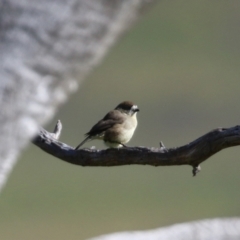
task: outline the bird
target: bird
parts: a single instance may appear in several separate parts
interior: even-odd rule
[[[75,150],[79,149],[82,145],[88,141],[96,139],[103,140],[106,146],[111,148],[115,148],[126,147],[125,144],[129,142],[133,135],[138,123],[137,120],[137,112],[139,112],[139,107],[130,101],[125,101],[115,106],[117,107],[106,114],[106,115],[91,128],[90,131],[85,134],[86,138],[75,148]]]

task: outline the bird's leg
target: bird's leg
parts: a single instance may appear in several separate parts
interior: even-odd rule
[[[120,143],[123,147],[128,148],[128,146],[124,145],[126,144]]]

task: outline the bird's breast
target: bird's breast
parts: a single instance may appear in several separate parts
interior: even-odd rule
[[[117,124],[112,128],[108,130],[105,132],[104,141],[107,142],[114,142],[121,143],[125,144],[125,143],[129,142],[132,137],[137,126],[137,120],[135,114],[132,116],[126,116],[126,119],[121,124]]]

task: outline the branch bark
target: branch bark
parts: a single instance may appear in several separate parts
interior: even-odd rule
[[[45,129],[41,128],[37,137],[32,142],[46,152],[62,160],[72,164],[83,166],[114,166],[138,164],[141,165],[164,166],[183,165],[189,165],[193,167],[193,177],[200,171],[200,163],[201,163],[216,153],[226,148],[240,145],[240,126],[236,126],[229,128],[218,128],[181,147],[171,148],[166,148],[161,141],[159,148],[135,147],[130,147],[118,149],[112,149],[100,150],[84,148],[76,151],[73,147],[61,142]],[[57,124],[61,124],[59,120]]]

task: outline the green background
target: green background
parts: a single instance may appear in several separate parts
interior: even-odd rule
[[[178,0],[169,1],[163,0],[154,5],[111,51],[100,66],[91,74],[78,91],[60,110],[47,129],[52,132],[57,119],[61,119],[63,126],[62,136],[60,140],[74,147],[83,139],[83,135],[107,112],[123,100],[133,100],[141,110],[138,116],[139,123],[136,133],[128,146],[142,146],[155,147],[159,146],[159,141],[163,141],[166,147],[174,147],[183,145],[217,127],[229,127],[240,124],[239,94],[240,86],[240,0],[229,1],[223,0],[202,1]],[[201,165],[203,170],[193,179],[190,166],[162,167],[137,166],[109,167],[79,167],[58,160],[30,144],[28,148],[22,155],[1,195],[0,206],[0,235],[3,240],[82,239],[117,231],[150,229],[187,221],[209,218],[236,216],[240,216],[240,192],[239,176],[240,166],[240,147],[230,148],[220,152]],[[99,148],[105,148],[101,142],[93,141],[86,144],[85,147],[95,146]]]

